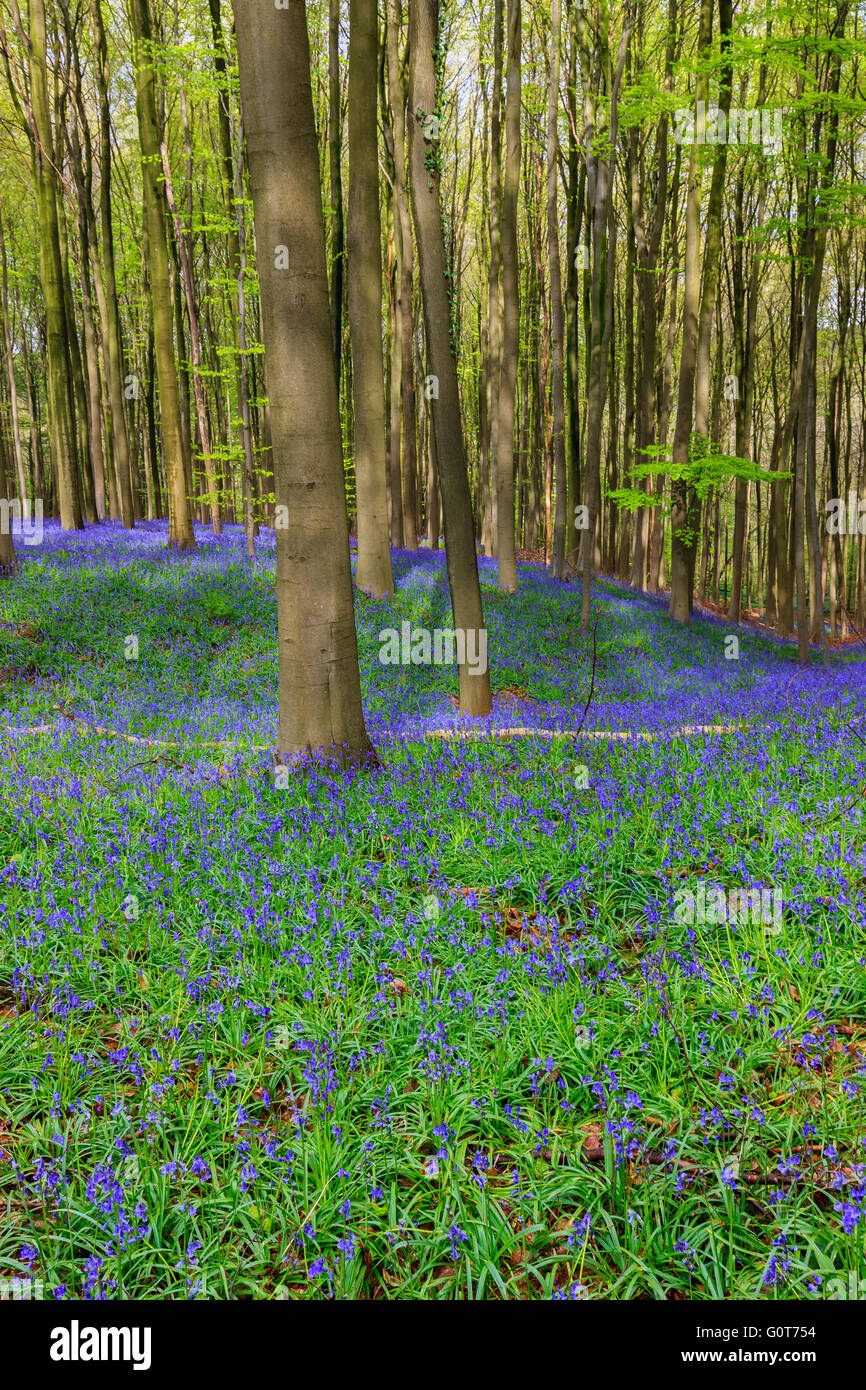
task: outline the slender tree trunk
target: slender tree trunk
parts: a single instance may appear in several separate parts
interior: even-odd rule
[[[234,203],[237,228],[237,248],[235,303],[237,307],[237,348],[239,355],[238,386],[241,424],[244,514],[247,555],[252,560],[255,554],[255,538],[258,533],[258,523],[254,511],[253,495],[254,483],[254,466],[250,403],[249,339],[247,324],[247,278],[248,268],[245,221],[243,207],[243,140],[240,120],[233,131],[235,156],[233,170]]]
[[[742,209],[743,175],[740,171],[735,229],[735,245],[733,249],[734,275],[735,359],[737,390],[735,405],[735,453],[738,458],[750,458],[756,325],[760,267],[760,253],[758,247],[754,248],[745,309],[743,305],[743,274],[744,222]],[[746,527],[746,504],[748,484],[745,479],[737,479],[736,489],[731,598],[727,615],[734,623],[740,620],[743,573],[743,552]],[[763,220],[765,186],[763,180],[759,196],[756,230],[759,238]],[[762,93],[758,103],[762,106]]]
[[[635,397],[635,357],[634,302],[635,262],[636,239],[633,224],[628,230],[625,301],[625,345],[624,378],[625,413],[623,447],[623,472],[625,485],[631,484],[634,458],[636,404]],[[630,524],[630,513],[626,511],[623,517],[623,525],[617,571],[620,577],[625,580],[629,578]],[[641,579],[643,575],[645,548],[645,530],[646,508],[640,508],[635,518],[635,533],[634,546],[635,558],[639,559]]]
[[[164,187],[168,210],[173,222],[181,278],[185,295],[190,335],[191,357],[194,396],[212,527],[215,535],[222,534],[218,489],[213,467],[213,456],[206,408],[202,366],[201,334],[191,260],[174,194],[173,183],[167,148],[163,141],[160,151],[164,176]]]
[[[686,279],[679,397],[673,445],[673,479],[671,593],[668,612],[678,622],[685,623],[691,615],[701,506],[699,490],[689,473],[701,463],[693,457],[693,432],[701,447],[708,439],[710,378],[710,343],[718,288],[722,228],[721,214],[728,143],[717,145],[705,227],[700,227],[701,183],[699,114],[690,158],[686,226]],[[727,120],[731,97],[731,62],[728,47],[731,23],[731,0],[719,0],[720,30],[724,53],[719,106]],[[698,61],[702,63],[711,43],[713,0],[700,0]],[[708,78],[702,70],[697,81],[697,100],[707,102]],[[700,237],[704,240],[703,277],[699,265]]]
[[[393,592],[388,526],[384,375],[382,343],[382,272],[377,135],[377,0],[350,0],[349,93],[348,307],[353,362],[354,428],[358,542],[356,582],[359,589],[383,597]]]
[[[254,469],[250,409],[249,359],[246,326],[246,239],[243,200],[243,140],[239,122],[233,118],[226,81],[226,62],[220,0],[209,0],[214,51],[214,66],[220,85],[218,112],[224,205],[227,217],[226,244],[229,274],[232,280],[232,328],[236,358],[235,380],[239,412],[246,544],[249,558],[253,559],[258,523],[254,511]]]
[[[170,284],[166,210],[157,175],[160,158],[160,139],[157,125],[149,0],[130,0],[133,32],[137,47],[136,90],[145,208],[156,365],[160,399],[160,419],[166,481],[170,502],[169,544],[181,550],[195,549],[195,542],[185,483],[181,421],[172,322],[172,297]]]
[[[490,431],[489,554],[496,555],[498,546],[498,501],[497,472],[499,411],[498,400],[502,355],[503,303],[501,280],[502,146],[501,112],[504,47],[504,0],[493,0],[493,72],[490,105],[490,251],[488,273],[489,360],[488,367],[488,396],[487,409]]]
[[[5,357],[10,400],[14,460],[20,499],[22,505],[28,496],[21,437],[18,398],[14,366],[12,334],[10,330],[7,256],[5,232],[2,216],[0,216],[0,256],[2,256],[2,320]]]
[[[575,14],[584,83],[584,123],[589,213],[591,217],[592,267],[589,295],[590,323],[586,418],[585,485],[588,526],[582,536],[582,630],[588,633],[590,622],[591,582],[593,564],[597,554],[597,534],[600,520],[602,427],[607,383],[607,359],[611,330],[610,307],[614,266],[611,198],[618,137],[618,99],[629,45],[635,22],[635,11],[629,11],[624,19],[614,71],[605,39],[602,53],[595,55],[589,37],[585,16],[578,9]],[[609,153],[601,154],[596,150],[597,122],[597,94],[592,84],[595,68],[607,70],[610,86]]]
[[[403,549],[403,512],[401,458],[401,313],[397,283],[399,279],[399,267],[396,263],[398,258],[395,243],[400,230],[392,225],[392,234],[389,240],[389,264],[387,278],[389,290],[390,338],[388,357],[387,390],[389,402],[388,453],[390,541],[392,549]],[[396,224],[396,211],[392,201],[392,215]]]
[[[502,289],[502,336],[498,385],[495,469],[496,473],[498,585],[502,591],[516,592],[518,585],[515,543],[515,487],[514,426],[520,319],[517,220],[521,151],[520,113],[521,93],[521,0],[507,0],[505,162],[502,185],[501,233]]]
[[[101,244],[98,250],[94,244],[94,279],[103,337],[103,352],[111,417],[111,439],[115,486],[123,526],[128,529],[135,525],[132,495],[132,463],[125,400],[125,369],[116,278],[112,214],[112,169],[108,53],[100,0],[92,0],[95,42],[95,69],[100,128],[100,171],[99,212]]]
[[[567,259],[567,283],[568,325],[567,334],[568,350],[567,393],[568,433],[568,491],[565,565],[569,568],[573,566],[578,533],[574,524],[575,512],[581,497],[580,458],[580,315],[578,305],[578,242],[583,221],[583,208],[586,185],[586,165],[579,157],[579,144],[577,128],[577,39],[574,25],[568,22],[572,37],[569,49],[567,100],[570,134],[568,158]]]
[[[483,616],[455,357],[451,341],[450,308],[445,272],[447,265],[442,232],[438,158],[437,126],[429,124],[428,117],[440,115],[441,91],[437,89],[435,59],[439,45],[438,0],[410,0],[410,102],[409,142],[412,206],[418,247],[428,350],[433,373],[439,380],[439,397],[428,402],[435,438],[445,524],[446,558],[455,628],[474,638],[477,652],[485,651],[484,665],[459,664],[460,709],[470,716],[486,716],[491,710],[490,683],[486,660],[487,633]]]
[[[567,496],[564,371],[564,322],[559,244],[558,185],[558,151],[557,124],[559,107],[560,29],[560,0],[551,0],[551,45],[547,137],[547,223],[550,271],[553,422],[553,477],[555,492],[555,514],[552,553],[552,574],[555,579],[562,580],[564,576],[567,518],[566,510]]]
[[[340,0],[329,0],[328,29],[328,136],[331,231],[331,277],[330,296],[333,354],[339,395],[342,361],[344,258],[344,228],[341,159],[341,91],[339,57]]]
[[[400,396],[402,411],[402,519],[403,544],[407,550],[417,550],[416,505],[417,474],[416,409],[413,364],[413,315],[412,292],[414,273],[414,259],[411,218],[406,182],[406,145],[404,84],[401,76],[399,56],[400,14],[399,0],[387,0],[387,45],[389,97],[393,127],[395,173],[394,178],[395,240],[397,247],[397,310],[400,354],[399,359]]]
[[[9,521],[8,529],[4,526],[0,526],[0,580],[10,578],[17,572],[18,564],[12,532],[11,513],[7,510],[6,515]],[[11,502],[5,442],[0,436],[0,485],[3,499]]]
[[[81,529],[83,524],[75,465],[75,423],[71,413],[69,386],[70,368],[64,288],[64,277],[58,220],[57,181],[58,177],[48,100],[45,9],[43,0],[30,0],[30,82],[34,165],[40,237],[40,269],[45,310],[48,365],[48,402],[51,457],[59,494],[61,525],[65,530]]]
[[[70,264],[69,239],[65,206],[59,182],[56,187],[57,199],[57,220],[60,248],[68,362],[68,384],[70,417],[74,428],[76,466],[73,473],[77,483],[79,507],[84,521],[91,524],[97,520],[94,498],[92,463],[90,452],[90,432],[89,405],[86,391],[83,365],[77,331]]]

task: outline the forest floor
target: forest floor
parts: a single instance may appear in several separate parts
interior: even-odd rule
[[[201,528],[195,556],[168,554],[164,524],[63,535],[49,525],[0,601],[0,1202],[0,1278],[30,1277],[46,1297],[820,1298],[865,1276],[866,1072],[866,662],[858,649],[800,670],[788,644],[701,614],[685,630],[669,622],[662,604],[603,580],[594,587],[595,637],[580,634],[580,586],[551,582],[539,566],[521,566],[519,594],[499,595],[492,561],[480,561],[495,705],[482,733],[515,726],[657,737],[448,739],[426,735],[460,727],[454,668],[380,666],[379,633],[387,627],[451,625],[443,555],[395,553],[395,599],[356,601],[363,694],[380,770],[349,776],[320,768],[277,785],[273,768],[277,691],[273,533],[264,533],[250,568],[236,527],[218,541]],[[728,894],[765,891],[763,914]],[[726,727],[722,734],[667,735],[706,724]]]

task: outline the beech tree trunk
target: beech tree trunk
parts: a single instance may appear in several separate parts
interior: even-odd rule
[[[700,121],[696,119],[689,169],[686,222],[686,274],[683,333],[678,404],[673,446],[671,597],[668,610],[671,617],[684,624],[691,616],[701,507],[699,491],[688,474],[694,462],[692,434],[704,444],[708,440],[710,376],[710,343],[719,279],[722,196],[726,166],[727,142],[715,147],[716,151],[705,228],[700,227],[701,196]],[[698,45],[698,62],[708,51],[711,44],[713,0],[701,0]],[[731,99],[731,71],[729,55],[722,68],[719,106],[727,118]],[[719,0],[720,32],[726,49],[731,26],[731,0]],[[697,101],[708,99],[708,76],[701,70],[696,85]],[[700,239],[704,237],[703,278],[699,265]]]
[[[61,527],[66,530],[81,529],[83,524],[75,462],[75,422],[72,415],[69,385],[71,368],[70,364],[56,185],[58,177],[48,99],[45,8],[43,0],[30,0],[30,79],[34,168],[40,236],[40,274],[45,305],[47,351],[49,434],[52,465],[59,495]]]
[[[286,9],[276,9],[272,0],[233,0],[259,268],[277,513],[277,586],[280,676],[278,753],[285,763],[310,753],[337,758],[345,765],[359,765],[373,760],[362,709],[350,564],[339,411],[332,338],[318,148],[312,96],[305,0],[289,0]],[[287,264],[277,248],[288,249]]]
[[[329,0],[328,37],[328,138],[331,215],[331,273],[330,296],[333,351],[339,396],[342,366],[344,260],[344,227],[341,158],[341,91],[339,57],[340,0]]]
[[[498,384],[495,468],[496,472],[498,585],[501,590],[515,593],[518,587],[515,538],[515,486],[514,425],[520,320],[517,218],[521,152],[520,112],[521,94],[521,0],[507,0],[505,163],[502,184],[501,224],[502,330]]]
[[[559,105],[560,31],[560,0],[551,0],[551,45],[547,137],[547,222],[550,274],[553,418],[553,480],[555,492],[555,518],[553,527],[552,574],[555,579],[562,580],[564,575],[567,517],[566,513],[567,491],[565,430],[564,355],[564,321],[559,244],[558,189],[558,150],[557,125]]]
[[[134,527],[134,513],[132,495],[132,462],[125,399],[125,369],[116,279],[111,199],[112,171],[108,53],[100,0],[93,0],[93,12],[96,55],[95,67],[100,129],[100,169],[99,216],[101,235],[100,255],[94,250],[94,281],[103,335],[103,353],[111,420],[111,442],[116,496],[123,525],[128,529]]]
[[[435,60],[439,42],[438,0],[410,0],[410,102],[409,141],[412,206],[418,248],[428,354],[433,375],[438,379],[438,397],[427,401],[435,442],[445,526],[446,558],[455,628],[474,633],[478,652],[487,639],[482,607],[456,367],[450,332],[450,307],[445,272],[447,265],[442,231],[437,141],[431,137],[438,127],[427,119],[439,113],[441,94],[437,87]],[[486,716],[491,710],[489,670],[472,670],[467,662],[459,667],[460,710],[470,716]]]
[[[354,416],[354,457],[356,481],[358,549],[356,580],[358,588],[379,597],[393,593],[389,538],[387,487],[385,396],[382,335],[382,268],[379,193],[377,105],[378,42],[376,0],[350,0],[349,83],[348,308],[352,353]]]
[[[394,157],[394,191],[396,266],[397,316],[399,338],[399,367],[402,426],[401,474],[402,486],[402,527],[404,548],[413,551],[417,549],[416,507],[417,473],[416,411],[412,345],[413,331],[412,289],[414,273],[414,256],[411,219],[406,183],[406,147],[404,83],[401,77],[399,55],[400,15],[399,0],[387,0],[387,57],[389,98],[393,127]]]
[[[172,323],[172,296],[169,277],[168,232],[164,194],[159,184],[157,171],[161,162],[154,84],[155,78],[150,46],[152,37],[148,0],[130,0],[133,34],[137,45],[136,92],[147,234],[147,246],[154,331],[154,340],[160,403],[160,420],[166,481],[170,504],[169,546],[191,551],[196,546],[185,482],[181,420]]]

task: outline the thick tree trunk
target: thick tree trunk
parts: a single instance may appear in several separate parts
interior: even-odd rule
[[[304,0],[288,0],[288,8],[277,10],[271,0],[233,0],[241,87],[252,190],[271,419],[277,517],[277,583],[280,674],[279,755],[286,763],[311,750],[340,757],[346,764],[362,764],[372,757],[362,709],[349,553],[338,399],[334,366],[318,150],[310,76],[310,56]],[[279,249],[288,249],[288,266]]]

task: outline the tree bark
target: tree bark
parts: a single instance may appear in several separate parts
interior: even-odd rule
[[[350,564],[339,411],[333,353],[318,149],[311,86],[310,53],[304,0],[289,0],[286,9],[275,9],[272,0],[233,0],[240,79],[252,190],[271,422],[277,515],[277,583],[280,678],[279,755],[285,763],[311,752],[339,757],[344,764],[361,765],[373,757],[362,710]],[[287,247],[289,266],[275,250]]]
[[[446,558],[455,628],[476,634],[477,650],[486,649],[487,634],[483,616],[456,367],[450,332],[450,309],[445,272],[447,266],[442,232],[437,140],[425,139],[425,131],[435,131],[426,118],[438,113],[441,95],[437,87],[434,59],[439,47],[438,0],[410,0],[410,103],[409,141],[412,206],[418,247],[428,351],[433,374],[438,378],[439,396],[427,402],[435,438],[445,526]],[[467,662],[459,666],[460,709],[464,714],[485,717],[491,710],[489,670],[472,669]]]
[[[400,400],[402,409],[402,522],[403,544],[407,550],[417,550],[416,507],[417,473],[416,410],[412,344],[413,332],[412,290],[414,273],[414,258],[411,218],[406,182],[406,146],[404,85],[401,75],[399,58],[400,10],[398,0],[387,0],[387,58],[389,98],[393,128],[394,156],[394,186],[397,312],[399,343]]]
[[[49,436],[52,462],[59,495],[61,525],[64,530],[81,529],[83,524],[75,465],[75,423],[72,417],[69,389],[70,366],[64,291],[64,277],[58,221],[57,183],[58,177],[48,100],[45,8],[43,0],[30,0],[30,73],[34,170],[40,234],[40,269],[45,308],[48,367]]]
[[[358,588],[379,597],[393,593],[388,526],[385,403],[382,332],[382,268],[377,135],[377,97],[378,45],[376,0],[350,0],[349,83],[348,307],[352,354],[354,414],[354,455],[356,482],[358,551],[356,581]]]
[[[710,378],[710,345],[719,279],[722,198],[726,166],[727,142],[716,148],[704,236],[703,278],[700,273],[699,258],[701,195],[700,132],[697,118],[689,168],[686,222],[686,276],[683,333],[678,403],[673,449],[671,591],[668,612],[678,622],[687,623],[692,611],[694,580],[701,507],[700,494],[687,472],[695,464],[693,434],[702,446],[708,439]],[[727,119],[731,97],[731,63],[728,46],[731,23],[731,0],[719,0],[720,31],[724,52],[719,107]],[[703,63],[711,43],[713,0],[700,0],[698,63]],[[707,102],[709,77],[701,70],[696,84],[697,100]]]
[[[169,546],[191,551],[196,546],[185,484],[181,420],[172,323],[172,296],[169,277],[168,232],[163,190],[159,186],[157,168],[160,162],[160,142],[157,123],[149,0],[130,0],[133,34],[136,44],[136,94],[143,181],[156,364],[160,401],[160,419],[166,480],[170,503]]]
[[[174,194],[173,184],[167,148],[163,141],[160,150],[168,210],[173,222],[181,277],[186,301],[187,319],[189,323],[194,396],[212,527],[215,535],[222,534],[218,489],[213,468],[213,460],[202,373],[201,334],[191,260]]]
[[[5,357],[9,392],[15,469],[18,483],[19,497],[22,504],[28,496],[21,436],[17,389],[14,366],[12,335],[10,329],[6,239],[2,215],[0,215],[0,257],[2,257],[2,320]]]
[[[547,223],[550,271],[553,418],[553,478],[555,493],[555,511],[552,552],[552,575],[557,581],[564,578],[567,519],[566,509],[567,497],[564,371],[564,321],[559,244],[558,187],[558,149],[557,126],[559,105],[560,33],[560,0],[551,0],[551,45],[547,137]]]
[[[101,237],[100,255],[94,244],[94,280],[103,334],[103,350],[111,418],[113,466],[116,492],[123,526],[128,529],[134,527],[134,513],[132,497],[132,462],[125,402],[125,369],[116,278],[112,213],[112,172],[108,53],[100,0],[93,0],[96,87],[98,100],[100,135],[100,173],[99,214]]]
[[[328,137],[331,228],[331,276],[330,297],[333,353],[339,395],[342,367],[343,305],[344,288],[344,227],[341,158],[341,91],[339,57],[340,0],[329,0],[328,29]]]
[[[507,0],[505,159],[502,184],[501,227],[502,310],[502,333],[498,385],[495,469],[496,473],[498,586],[504,592],[516,592],[518,586],[515,540],[515,491],[514,422],[520,322],[517,216],[521,153],[520,111],[521,97],[521,0]]]

